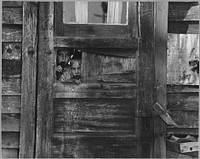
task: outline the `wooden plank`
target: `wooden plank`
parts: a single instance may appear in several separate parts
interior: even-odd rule
[[[2,95],[21,95],[21,79],[19,78],[2,78]]]
[[[167,150],[167,158],[183,158],[192,159],[192,156],[186,155],[187,154],[182,154],[175,152]]]
[[[185,153],[199,151],[199,143],[197,142],[188,142],[186,143],[181,143],[180,145],[180,149],[181,153]]]
[[[11,132],[19,132],[20,122],[20,114],[2,114],[2,131],[5,132],[3,131],[8,132],[8,131]]]
[[[199,6],[198,2],[169,2],[169,17],[168,15],[169,21],[199,21]]]
[[[3,94],[2,99],[2,110],[1,108],[2,113],[20,113],[21,103],[21,96],[4,96]]]
[[[181,129],[181,127],[177,128],[169,128],[168,126],[167,131],[167,133],[169,134],[173,134],[177,135],[175,134],[180,135],[196,135],[197,137],[198,133],[199,135],[198,128],[186,128],[182,127]]]
[[[110,48],[133,49],[137,49],[138,45],[138,39],[133,38],[117,37],[119,38],[114,37],[112,38],[96,37],[91,37],[93,38],[87,37],[74,37],[76,36],[71,37],[67,37],[55,36],[54,39],[54,46],[57,47],[69,47],[82,49],[83,48]]]
[[[2,24],[22,24],[23,18],[21,17],[23,17],[22,13],[23,15],[23,8],[7,8],[3,7],[2,14]]]
[[[199,94],[199,86],[197,85],[167,85],[167,93],[169,94],[173,94],[171,93],[175,94],[175,93],[179,94],[183,93],[188,94],[197,94],[195,95]]]
[[[21,120],[20,125],[21,123],[20,130],[20,150],[19,154],[20,158],[34,158],[35,152],[35,137],[36,123],[35,125],[36,119],[36,81],[37,59],[38,31],[38,7],[36,3],[28,2],[24,2],[23,5],[23,34],[22,51],[23,49],[22,56],[22,80],[21,89],[22,87],[21,94]]]
[[[167,36],[168,16],[168,2],[155,2],[154,6],[155,10],[155,20],[154,24],[155,30],[155,80],[154,84],[156,88],[155,99],[164,109],[166,109],[167,103],[166,95],[167,95],[166,91],[167,75],[167,42],[168,34]],[[165,158],[166,156],[166,150],[165,131],[166,133],[165,123],[161,120],[164,119],[169,124],[177,125],[174,122],[167,113],[161,115],[160,114],[161,118],[157,117],[154,118],[154,126],[153,124],[154,130],[154,137],[153,156],[156,158]]]
[[[49,158],[51,157],[50,153],[51,153],[50,149],[51,141],[52,126],[53,110],[53,93],[54,71],[55,73],[54,66],[54,62],[56,58],[54,54],[53,33],[54,6],[54,2],[42,2],[40,3],[39,4],[39,26],[38,31],[39,29],[38,36],[39,34],[38,56],[38,75],[37,82],[38,80],[37,89],[37,117],[36,140],[36,144],[35,157],[38,158]]]
[[[77,132],[75,131],[82,132],[108,132],[112,131],[116,132],[130,132],[134,133],[135,129],[135,108],[136,104],[135,101],[128,99],[114,99],[116,100],[110,99],[106,99],[102,100],[98,99],[54,99],[54,132]]]
[[[21,43],[2,43],[2,59],[18,60],[19,60],[21,59],[22,47]]]
[[[192,111],[198,111],[199,109],[199,96],[197,93],[196,95],[187,93],[188,94],[184,93],[186,94],[168,94],[167,96],[168,102],[167,106],[167,110],[175,110]]]
[[[2,76],[4,77],[8,77],[6,78],[11,77],[20,77],[22,70],[22,64],[21,60],[15,60],[3,59],[2,62]]]
[[[15,132],[2,132],[2,148],[19,148],[19,133]]]
[[[151,112],[151,107],[154,103],[154,63],[155,42],[154,21],[155,20],[154,13],[154,3],[152,2],[140,2],[139,5],[140,30],[141,35],[139,45],[139,53],[138,51],[136,62],[137,60],[137,84],[138,88],[137,103],[137,114],[136,114],[138,118],[136,118],[136,134],[138,138],[137,147],[137,157],[140,158],[151,158],[153,153],[152,148],[153,144],[152,131],[151,124],[152,126],[152,121],[150,118],[146,117],[142,117],[142,114],[147,114],[145,113]]]
[[[3,7],[22,7],[23,2],[21,1],[3,1],[2,4]]]
[[[197,21],[187,21],[179,22],[173,21],[169,21],[168,28],[168,33],[181,34],[198,34],[199,32],[199,22]]]
[[[199,118],[198,115],[198,111],[169,111],[169,113],[172,118],[177,124],[179,127],[184,128],[198,128],[198,122]]]
[[[55,83],[54,86],[54,97],[57,98],[136,98],[136,86],[135,84],[115,83],[83,83],[78,85],[74,84],[67,84],[59,83]]]
[[[2,157],[5,158],[18,158],[19,154],[19,149],[16,148],[12,149],[4,149],[3,147],[2,152]]]
[[[137,145],[134,137],[120,137],[116,136],[108,137],[82,137],[62,135],[57,135],[55,134],[52,138],[52,157],[69,158],[75,158],[73,157],[82,158],[132,158],[136,157],[136,153],[135,152]]]
[[[17,25],[3,25],[2,28],[2,42],[21,42],[22,40],[22,27],[21,25],[15,26]]]

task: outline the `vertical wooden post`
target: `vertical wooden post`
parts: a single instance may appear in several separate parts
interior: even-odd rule
[[[38,32],[37,27],[38,23],[38,19],[37,15],[38,11],[38,7],[37,3],[29,2],[24,2],[23,5],[23,31],[22,54],[22,78],[21,89],[22,87],[21,94],[21,112],[20,135],[20,149],[19,154],[20,158],[33,158],[34,156],[35,146],[35,126],[36,97],[36,76],[37,54],[37,50],[38,38],[37,40]]]
[[[168,15],[168,2],[155,2],[154,6],[155,10],[155,35],[156,39],[155,48],[155,82],[156,80],[155,86],[156,90],[155,91],[155,100],[165,108],[167,103],[166,98],[166,90],[167,84],[166,86],[167,80],[167,39]],[[165,125],[160,117],[155,117],[154,120],[154,142],[153,157],[158,158],[166,158],[166,140],[165,138],[166,134],[166,130]]]
[[[39,5],[39,34],[38,57],[38,72],[37,95],[37,118],[36,151],[36,157],[41,158],[45,157],[46,158],[50,157],[51,155],[51,149],[50,151],[51,145],[52,124],[53,112],[53,93],[54,71],[54,55],[53,32],[53,23],[54,3],[52,2],[40,2]]]

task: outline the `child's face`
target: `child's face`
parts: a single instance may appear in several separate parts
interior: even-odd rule
[[[81,66],[80,61],[76,60],[76,62],[75,60],[71,67],[72,76],[81,75]]]
[[[68,63],[69,59],[70,59],[70,55],[69,51],[65,50],[67,51],[60,51],[57,56],[58,56],[58,63],[59,63],[63,62]]]

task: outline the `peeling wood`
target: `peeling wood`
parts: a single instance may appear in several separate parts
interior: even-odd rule
[[[19,122],[20,118],[20,114],[16,113],[18,114],[2,114],[2,132],[19,132],[20,126],[20,120]]]
[[[2,42],[21,42],[22,40],[22,27],[20,24],[19,26],[13,25],[2,25]]]
[[[19,133],[17,132],[2,132],[2,148],[19,148]]]
[[[23,20],[23,16],[22,13],[23,15],[23,10],[22,6],[21,8],[7,8],[3,7],[2,14],[2,24],[22,24]]]
[[[2,105],[1,112],[4,113],[20,113],[21,103],[21,96],[17,95],[19,96],[4,96],[3,94],[2,99]]]

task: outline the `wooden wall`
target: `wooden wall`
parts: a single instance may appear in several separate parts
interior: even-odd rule
[[[22,2],[9,2],[3,1],[2,14],[3,12],[2,19],[2,69],[2,126],[2,157],[9,158],[17,158],[19,153],[20,119],[21,95],[21,69],[22,63],[21,59],[22,47],[22,16],[23,10],[22,6]]]

